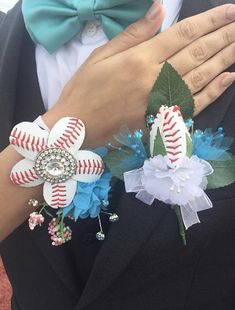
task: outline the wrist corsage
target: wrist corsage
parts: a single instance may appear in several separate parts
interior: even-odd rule
[[[102,207],[107,206],[108,197],[108,193],[110,189],[110,181],[111,177],[110,173],[104,173],[105,168],[102,158],[105,154],[101,152],[101,156],[93,151],[87,150],[80,150],[85,137],[85,127],[82,121],[76,118],[70,117],[59,119],[50,132],[44,130],[34,123],[26,122],[21,123],[15,126],[12,131],[10,137],[10,143],[18,153],[25,157],[13,167],[10,177],[14,184],[24,187],[34,187],[43,184],[43,195],[45,202],[41,203],[34,199],[30,199],[29,204],[34,207],[41,207],[39,212],[34,212],[30,215],[29,222],[29,226],[32,231],[37,226],[41,226],[44,221],[43,212],[52,217],[48,230],[52,240],[52,245],[60,245],[71,239],[72,232],[68,226],[65,226],[64,220],[65,216],[74,219],[99,216]],[[101,227],[101,231],[96,234],[98,239],[105,238]],[[55,217],[47,208],[50,207],[57,210]],[[110,214],[110,221],[114,221],[118,219],[116,215]]]

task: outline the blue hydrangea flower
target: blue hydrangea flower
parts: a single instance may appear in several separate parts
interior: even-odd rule
[[[95,218],[99,215],[103,202],[108,201],[108,195],[111,188],[110,183],[112,175],[108,172],[105,172],[100,179],[95,182],[91,183],[86,183],[78,182],[77,186],[77,190],[74,198],[71,204],[67,207],[63,209],[63,216],[65,217],[70,215],[72,216],[76,222],[79,217],[83,219],[88,217]]]

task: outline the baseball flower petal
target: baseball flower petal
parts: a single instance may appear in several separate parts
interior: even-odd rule
[[[180,110],[178,106],[166,107],[167,106],[162,106],[157,114],[153,125],[150,134],[150,150],[151,156],[164,155],[166,154],[171,163],[172,167],[176,166],[180,160],[186,156],[191,156],[191,154],[188,154],[192,143],[191,138],[182,116]],[[159,139],[162,140],[162,146],[159,145]]]
[[[70,179],[63,183],[53,184],[46,182],[44,183],[43,192],[44,198],[47,204],[53,208],[57,209],[58,208],[63,208],[68,206],[72,201],[76,192],[77,184],[76,180]]]
[[[48,141],[48,147],[50,148],[54,147],[55,148],[60,148],[65,149],[71,153],[73,155],[75,155],[80,148],[83,143],[85,136],[85,127],[82,121],[76,118],[70,117],[66,117],[61,119],[53,126],[53,127],[50,133]]]
[[[41,129],[39,126],[34,123],[28,122],[23,122],[16,125],[11,132],[9,140],[11,145],[13,146],[16,151],[24,157],[29,159],[31,160],[35,160],[39,152],[45,149],[47,145],[49,134],[46,130]]]
[[[79,151],[78,151],[75,157],[77,161],[77,172],[75,176],[72,177],[77,181],[86,183],[95,182],[100,178],[104,171],[104,165],[101,157],[95,153],[90,151],[83,150]]]
[[[37,175],[34,168],[34,162],[27,159],[23,159],[16,164],[15,165],[12,170],[10,176],[11,181],[16,185],[19,185],[23,187],[32,187],[37,186],[43,183],[45,181],[39,177]]]

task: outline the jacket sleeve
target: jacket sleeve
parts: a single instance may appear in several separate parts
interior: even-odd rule
[[[23,25],[20,8],[15,7],[6,14],[0,11],[0,151],[6,147],[9,143],[9,137],[12,127],[15,110],[15,102],[17,99],[17,93],[18,69],[20,60],[22,40],[22,29]]]

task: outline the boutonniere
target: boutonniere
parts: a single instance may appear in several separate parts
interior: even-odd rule
[[[229,185],[235,181],[235,156],[229,153],[229,149],[234,139],[225,137],[221,127],[215,132],[211,129],[194,131],[192,118],[194,109],[194,101],[191,93],[186,84],[170,64],[166,63],[163,68],[152,90],[146,115],[147,124],[149,131],[148,143],[144,146],[139,130],[132,134],[126,130],[115,137],[123,146],[108,155],[105,160],[111,171],[117,176],[123,176],[127,193],[136,193],[136,198],[151,206],[154,200],[159,200],[170,206],[175,211],[179,225],[180,234],[184,244],[186,244],[185,230],[195,224],[200,223],[198,212],[212,208],[212,202],[206,193],[207,189],[215,189]]]

